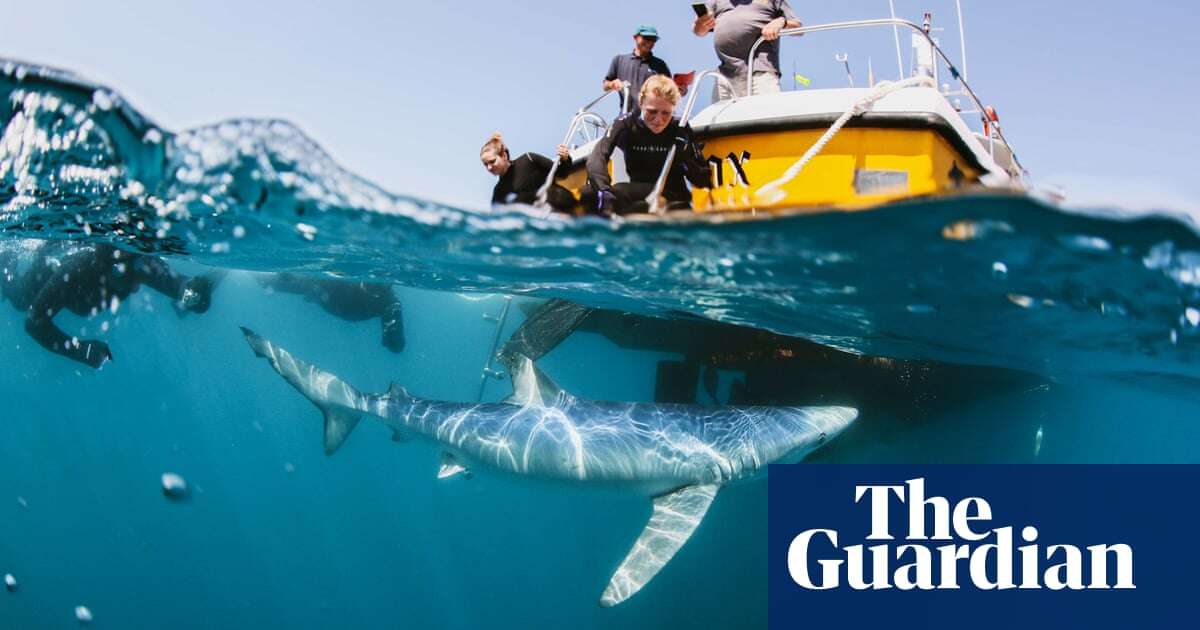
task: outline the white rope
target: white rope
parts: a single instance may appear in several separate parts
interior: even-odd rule
[[[923,85],[934,86],[932,78],[925,76],[918,76],[897,82],[880,82],[874,91],[856,103],[844,113],[806,153],[779,178],[760,187],[755,193],[755,197],[760,201],[767,203],[777,203],[787,197],[781,188],[797,177],[803,169],[833,138],[851,119],[863,113],[874,103],[891,93],[905,88]]]

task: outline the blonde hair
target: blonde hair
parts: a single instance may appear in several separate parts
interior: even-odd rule
[[[504,143],[501,134],[497,132],[491,135],[487,142],[482,147],[480,153],[481,157],[486,152],[491,151],[498,155],[503,155],[508,158],[509,152],[507,147]]]
[[[646,80],[641,88],[639,96],[639,101],[643,101],[650,95],[666,99],[671,102],[673,106],[677,104],[681,97],[678,87],[672,79],[662,75],[653,75]]]

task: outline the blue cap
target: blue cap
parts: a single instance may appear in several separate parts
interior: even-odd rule
[[[659,36],[657,30],[654,26],[644,24],[639,26],[635,32],[635,35],[641,36],[658,38]]]

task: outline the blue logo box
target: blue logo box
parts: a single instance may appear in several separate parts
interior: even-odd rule
[[[1196,545],[1200,492],[1200,465],[771,465],[770,466],[768,539],[769,625],[773,628],[823,627],[934,628],[1073,628],[1194,627],[1200,615],[1197,575],[1200,553]]]

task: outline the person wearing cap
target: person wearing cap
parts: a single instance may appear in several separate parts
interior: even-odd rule
[[[714,90],[714,101],[744,96],[746,89],[747,59],[753,46],[761,36],[765,41],[757,50],[754,66],[753,94],[780,93],[779,35],[782,29],[800,27],[801,22],[786,0],[707,0],[708,12],[694,21],[692,32],[700,38],[714,31],[714,46],[720,61],[719,72],[734,85],[733,95],[719,82]]]
[[[651,54],[658,39],[657,28],[649,25],[639,25],[633,36],[635,46],[632,54],[620,54],[613,58],[602,85],[604,91],[619,90],[628,85],[631,102],[628,107],[622,102],[622,111],[635,111],[638,106],[638,96],[642,86],[650,76],[658,75],[671,76],[670,68],[662,59]]]

